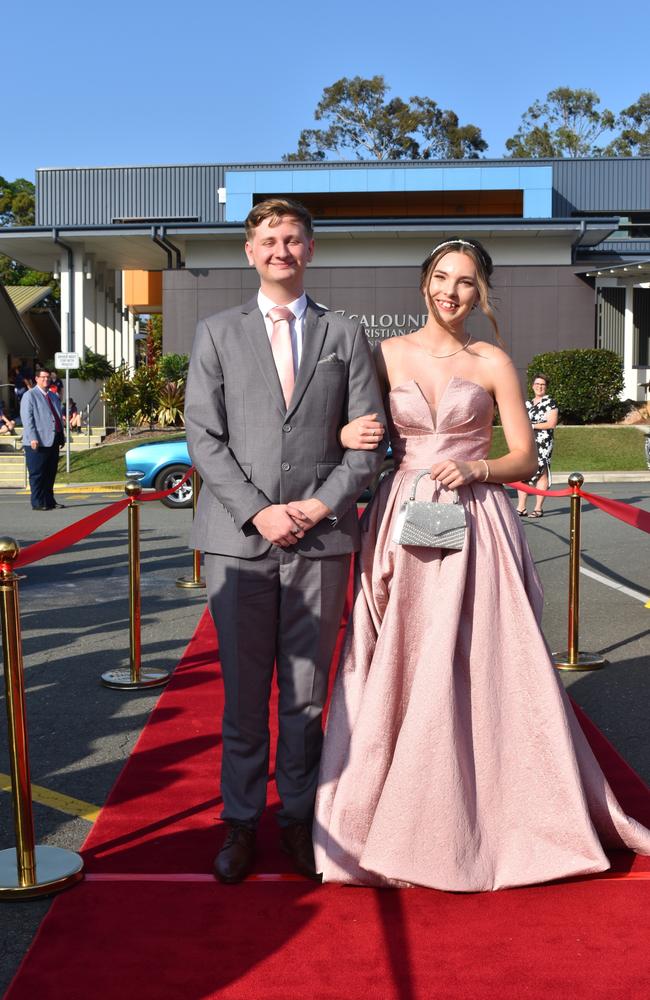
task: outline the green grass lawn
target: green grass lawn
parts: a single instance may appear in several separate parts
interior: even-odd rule
[[[160,442],[162,437],[151,437],[139,436],[132,440],[110,445],[103,445],[80,452],[70,452],[70,474],[66,473],[65,451],[61,455],[57,477],[57,484],[65,483],[118,482],[123,483],[125,479],[124,453],[137,445]],[[163,440],[168,441],[184,437],[182,433],[168,435]]]
[[[637,471],[646,470],[644,450],[644,435],[637,429],[630,427],[587,426],[583,427],[559,427],[556,431],[556,440],[552,463],[554,472],[623,471]],[[71,464],[69,477],[65,471],[65,455],[60,458],[57,483],[116,482],[125,482],[124,453],[137,445],[161,441],[160,437],[139,437],[129,441],[111,445],[104,445],[81,452],[71,453]],[[490,457],[497,457],[506,451],[502,428],[494,427],[494,437]],[[185,436],[180,432],[164,439],[170,440]]]
[[[637,471],[646,470],[644,447],[644,434],[633,427],[583,426],[585,427],[557,427],[555,434],[555,445],[552,460],[553,472],[618,471]],[[506,451],[502,428],[495,426],[491,457],[497,457]]]

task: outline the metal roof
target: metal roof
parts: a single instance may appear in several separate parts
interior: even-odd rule
[[[5,287],[0,282],[0,327],[3,332],[3,338],[12,353],[21,353],[24,349],[29,353],[38,350],[38,344],[31,332],[23,321]]]
[[[650,277],[650,257],[643,260],[630,261],[623,264],[606,265],[599,268],[592,265],[588,270],[581,271],[575,273],[580,273],[587,277],[592,277],[641,278],[645,281]]]
[[[36,305],[52,292],[52,286],[5,286],[5,289],[15,308],[20,316]]]

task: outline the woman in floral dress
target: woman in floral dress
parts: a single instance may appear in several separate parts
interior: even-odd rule
[[[543,490],[549,489],[551,482],[551,460],[554,444],[554,431],[558,421],[558,410],[557,403],[548,393],[548,378],[540,373],[533,378],[532,387],[534,395],[533,400],[527,400],[525,404],[533,429],[538,458],[537,470],[528,484]],[[518,490],[518,501],[517,512],[520,517],[542,518],[544,496],[536,496],[534,509],[529,516],[526,510],[527,493]]]

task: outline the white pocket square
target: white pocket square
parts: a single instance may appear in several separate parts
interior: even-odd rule
[[[331,353],[326,356],[318,360],[318,364],[330,363],[335,362],[339,363],[343,363],[341,359],[335,353]]]

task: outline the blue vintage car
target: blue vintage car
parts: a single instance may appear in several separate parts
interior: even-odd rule
[[[191,465],[186,439],[173,440],[137,446],[125,452],[126,478],[138,481],[142,487],[152,487],[158,490],[169,490],[184,477]],[[191,478],[177,491],[161,501],[167,506],[174,509],[192,507],[192,483]]]
[[[191,465],[186,438],[172,441],[141,445],[127,451],[125,457],[127,478],[138,481],[142,487],[152,487],[158,490],[169,490],[184,477]],[[174,509],[191,507],[193,498],[192,481],[188,480],[179,490],[162,500],[165,505]],[[390,447],[382,469],[375,483],[359,497],[359,502],[367,502],[370,498],[378,480],[393,468]]]

